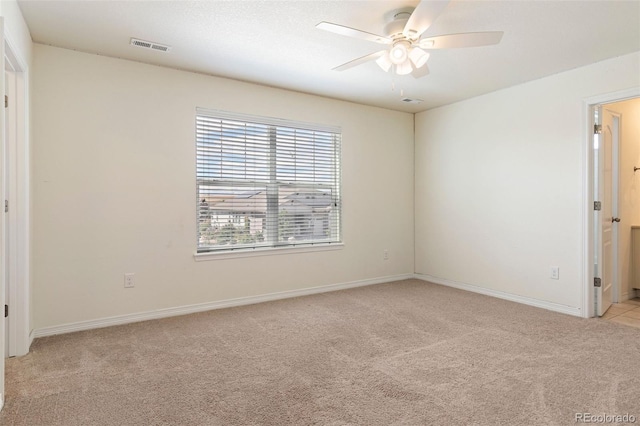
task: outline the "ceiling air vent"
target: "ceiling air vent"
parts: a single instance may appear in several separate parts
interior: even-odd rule
[[[401,99],[402,102],[413,104],[418,104],[424,101],[420,99],[416,99],[406,98],[406,97]]]
[[[130,44],[137,47],[153,50],[164,52],[168,52],[172,49],[170,46],[164,45],[158,43],[132,38]]]

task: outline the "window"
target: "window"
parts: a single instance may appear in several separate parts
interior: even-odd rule
[[[317,125],[198,109],[196,119],[198,234],[198,253],[245,249],[286,247],[337,243],[341,242],[340,227],[340,129]]]

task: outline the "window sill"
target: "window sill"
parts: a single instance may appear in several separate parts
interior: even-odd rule
[[[330,243],[326,244],[318,244],[309,246],[295,247],[269,248],[241,249],[232,251],[195,253],[194,256],[194,260],[198,262],[203,261],[241,258],[261,256],[266,256],[288,254],[293,254],[336,250],[340,250],[344,248],[344,243]]]

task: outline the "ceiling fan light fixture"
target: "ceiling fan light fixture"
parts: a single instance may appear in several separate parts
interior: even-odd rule
[[[410,61],[406,59],[406,61],[400,64],[396,64],[395,69],[395,73],[398,75],[406,75],[410,74],[413,70],[413,68]]]
[[[388,51],[381,56],[376,60],[376,62],[380,68],[387,73],[393,64],[390,59]]]
[[[410,43],[402,41],[404,42],[399,42],[394,45],[389,52],[389,56],[390,60],[393,64],[398,65],[403,63],[407,60],[409,52],[408,45]]]
[[[415,66],[416,68],[420,68],[425,65],[430,56],[431,55],[418,47],[413,47],[409,53],[409,57],[411,61]]]

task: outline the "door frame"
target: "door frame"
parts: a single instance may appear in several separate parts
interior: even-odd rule
[[[9,324],[9,353],[5,354],[2,347],[3,358],[9,356],[19,356],[27,354],[33,340],[30,317],[30,239],[29,235],[30,223],[30,167],[29,124],[28,120],[29,94],[28,88],[29,76],[26,62],[19,53],[3,25],[4,48],[2,86],[4,95],[10,95],[9,101],[13,106],[11,139],[6,140],[6,131],[2,131],[3,150],[7,153],[9,165],[8,176],[9,195],[6,199],[9,203],[9,212],[7,218],[9,256],[1,262],[9,267],[9,280],[5,284],[9,289],[10,300],[3,302],[10,306],[11,320]],[[6,70],[12,71],[12,88],[5,87]],[[3,113],[2,125],[6,126]],[[3,297],[6,289],[2,288]]]
[[[8,164],[6,176],[4,170],[0,170],[0,211],[4,211],[5,189],[5,177],[10,185],[9,213],[4,220],[0,221],[0,265],[4,268],[10,265],[10,276],[7,282],[4,272],[0,276],[0,306],[5,303],[5,289],[9,289],[11,301],[12,319],[9,323],[10,343],[9,351],[16,355],[23,355],[28,353],[33,337],[31,326],[30,301],[31,297],[30,285],[30,158],[29,113],[30,109],[29,94],[29,69],[20,50],[9,35],[4,18],[0,16],[0,56],[3,62],[0,83],[0,95],[3,99],[7,91],[5,83],[7,68],[14,74],[12,92],[15,98],[12,118],[13,130],[10,140],[7,140],[5,129],[5,113],[0,115],[0,153],[3,159],[0,164],[4,164],[4,155]],[[4,369],[5,351],[5,326],[0,327],[1,342],[0,347],[0,411],[4,405]],[[8,252],[5,242],[7,230],[10,236]]]
[[[587,318],[596,316],[594,277],[595,277],[594,264],[595,253],[594,236],[594,216],[593,212],[594,194],[594,157],[593,140],[594,118],[594,110],[598,105],[622,101],[640,97],[640,86],[633,88],[595,96],[583,99],[583,142],[582,146],[583,168],[583,212],[582,217],[583,227],[582,294],[582,316]]]

